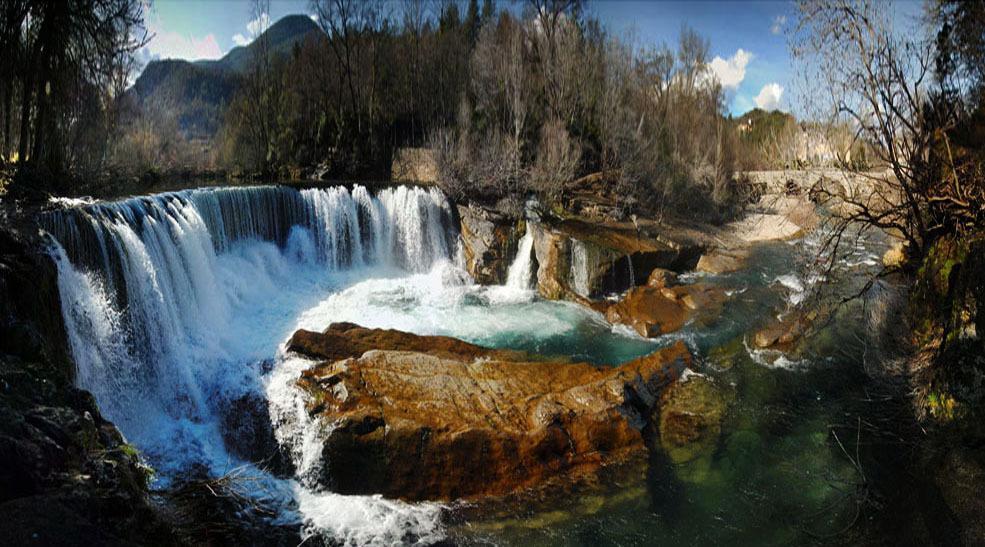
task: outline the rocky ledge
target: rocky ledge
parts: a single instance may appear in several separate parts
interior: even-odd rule
[[[522,236],[522,230],[518,230],[518,223],[499,211],[472,204],[466,206],[458,206],[460,229],[466,268],[475,281],[482,284],[500,284],[505,282],[510,264],[516,252],[518,239]]]
[[[288,349],[326,361],[304,372],[297,383],[310,395],[308,412],[335,427],[324,441],[322,483],[343,494],[376,494],[414,500],[443,500],[505,494],[562,475],[566,478],[586,474],[659,445],[679,446],[702,441],[717,428],[721,413],[688,413],[677,384],[692,358],[682,342],[616,367],[556,361],[511,351],[492,350],[447,337],[415,335],[393,330],[368,329],[352,324],[333,324],[323,333],[300,330],[291,339]],[[661,413],[661,400],[671,396],[673,411]],[[666,422],[668,439],[658,439],[660,424]]]
[[[627,290],[648,277],[656,269],[688,270],[694,267],[703,250],[715,242],[714,228],[708,227],[668,226],[651,220],[639,220],[635,222],[588,221],[581,219],[567,219],[554,222],[528,222],[527,226],[534,238],[533,253],[538,266],[536,278],[538,292],[545,298],[578,301]]]

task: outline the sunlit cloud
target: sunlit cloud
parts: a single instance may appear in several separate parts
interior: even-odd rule
[[[756,106],[767,111],[779,109],[784,88],[775,82],[764,85],[757,96],[754,99]]]
[[[735,89],[741,84],[745,77],[746,67],[753,57],[753,54],[740,48],[736,52],[733,56],[728,59],[723,59],[717,55],[709,64],[709,69],[723,87]]]
[[[263,13],[258,17],[250,21],[246,26],[246,33],[236,33],[232,38],[233,42],[239,46],[245,46],[252,42],[258,36],[268,29],[272,23],[268,13]]]

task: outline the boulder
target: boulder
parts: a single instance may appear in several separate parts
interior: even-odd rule
[[[607,306],[604,310],[605,317],[611,323],[625,324],[644,337],[654,337],[678,330],[688,321],[699,314],[706,316],[716,315],[724,299],[724,292],[720,289],[704,284],[694,284],[669,287],[642,286],[631,289],[618,301]]]
[[[460,222],[460,231],[467,270],[476,282],[483,284],[501,284],[505,282],[509,267],[516,253],[517,243],[522,234],[517,228],[517,224],[504,215],[493,210],[473,205],[458,207]]]
[[[717,275],[734,272],[741,268],[748,253],[745,249],[735,249],[727,250],[723,248],[715,248],[700,257],[695,269],[700,272],[708,273]]]
[[[670,287],[678,283],[677,274],[669,270],[661,268],[655,268],[650,274],[647,281],[647,286],[658,288]]]
[[[668,387],[661,396],[659,415],[660,444],[672,463],[678,464],[691,461],[701,456],[710,454],[714,449],[721,432],[721,424],[725,410],[725,398],[717,386],[707,378],[694,374],[690,374],[685,378]]]
[[[322,334],[298,330],[289,347],[308,356],[329,359],[304,372],[298,383],[310,395],[309,412],[335,428],[324,440],[321,482],[340,494],[376,494],[413,500],[444,500],[504,494],[554,478],[584,475],[647,450],[644,431],[652,431],[662,392],[678,378],[692,358],[682,342],[617,367],[551,361],[517,352],[493,350],[445,337],[421,336],[389,330],[366,329],[352,325],[332,325]]]

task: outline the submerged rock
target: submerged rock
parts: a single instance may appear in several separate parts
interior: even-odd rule
[[[754,339],[755,345],[759,348],[768,349],[789,349],[802,339],[819,315],[816,311],[805,311],[798,308],[756,332]]]
[[[706,378],[698,375],[689,375],[685,380],[677,382],[664,391],[661,397],[659,416],[660,444],[673,463],[684,463],[709,454],[713,451],[721,432],[721,423],[725,409],[725,398],[716,385]]]
[[[310,394],[310,414],[336,426],[324,441],[322,482],[341,494],[380,494],[414,500],[467,498],[503,494],[556,477],[586,474],[647,449],[644,430],[651,430],[661,393],[680,376],[691,357],[682,342],[617,367],[543,360],[517,352],[492,350],[447,337],[415,335],[391,330],[367,329],[349,324],[335,324],[321,334],[299,330],[290,341],[291,350],[329,360],[304,372],[298,384]]]

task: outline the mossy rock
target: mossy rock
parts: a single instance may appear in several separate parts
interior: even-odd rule
[[[720,436],[726,405],[726,399],[722,392],[712,381],[700,376],[691,376],[667,389],[662,396],[659,415],[660,444],[673,464],[679,464],[695,461],[700,458],[710,458]]]

